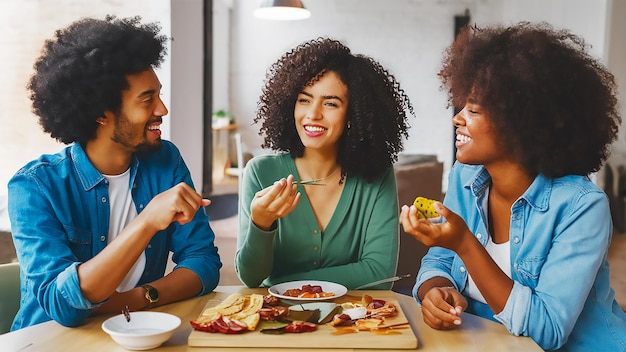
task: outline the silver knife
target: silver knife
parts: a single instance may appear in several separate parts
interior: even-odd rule
[[[376,281],[362,285],[356,288],[355,289],[355,290],[359,290],[365,288],[378,285],[381,284],[390,282],[394,282],[404,278],[407,278],[411,276],[411,274],[403,274],[405,275],[396,276]]]

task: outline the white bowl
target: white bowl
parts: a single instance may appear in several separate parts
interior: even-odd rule
[[[127,349],[132,350],[146,350],[155,348],[159,346],[169,339],[172,335],[174,330],[181,325],[181,319],[177,316],[162,312],[142,311],[130,313],[131,321],[127,322],[125,316],[122,314],[112,317],[103,322],[101,326],[104,331],[110,335],[113,340]]]

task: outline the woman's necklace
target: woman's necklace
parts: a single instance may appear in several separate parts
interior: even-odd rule
[[[324,177],[317,179],[313,179],[306,181],[299,181],[293,183],[300,184],[320,184],[320,182],[325,180],[333,176],[340,168],[339,164],[330,174]]]

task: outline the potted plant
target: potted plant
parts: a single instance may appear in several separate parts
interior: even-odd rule
[[[234,119],[230,113],[225,111],[226,110],[218,110],[212,113],[212,126],[215,128],[224,127],[234,123]]]

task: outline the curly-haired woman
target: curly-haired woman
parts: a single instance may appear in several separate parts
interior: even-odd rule
[[[467,28],[447,50],[440,75],[452,104],[463,109],[452,119],[456,130],[457,163],[452,168],[444,204],[436,203],[435,208],[447,221],[438,225],[417,218],[415,206],[401,208],[401,223],[406,231],[431,248],[423,259],[413,293],[421,304],[425,322],[435,329],[449,329],[461,324],[463,310],[501,322],[512,334],[532,337],[544,350],[591,351],[623,351],[626,346],[626,316],[615,300],[610,286],[607,253],[612,233],[612,224],[607,197],[587,176],[599,169],[608,156],[611,143],[615,140],[621,120],[616,108],[616,87],[613,76],[595,59],[588,54],[583,40],[566,30],[556,30],[547,24],[520,23],[510,27]]]
[[[399,229],[397,191],[392,165],[402,147],[403,138],[407,138],[407,113],[413,114],[412,104],[392,74],[370,57],[352,54],[349,48],[339,41],[327,38],[318,38],[298,46],[285,54],[270,67],[262,93],[255,122],[263,121],[260,134],[265,134],[263,146],[279,152],[254,158],[246,166],[243,179],[240,206],[240,224],[236,257],[236,270],[243,283],[251,287],[271,285],[287,281],[308,279],[338,282],[350,288],[395,275],[397,261]],[[389,283],[373,288],[390,288]],[[314,183],[299,184],[295,181],[310,181]]]

